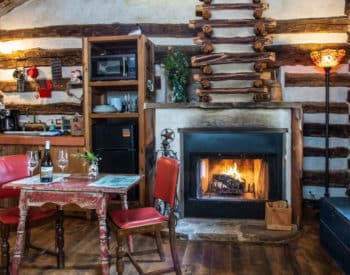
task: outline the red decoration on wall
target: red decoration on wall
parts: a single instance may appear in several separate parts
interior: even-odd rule
[[[32,79],[36,79],[38,77],[39,73],[39,72],[36,66],[33,66],[27,70],[27,76],[31,77]]]
[[[46,88],[43,88],[39,86],[38,91],[40,98],[51,98],[51,93],[53,85],[51,80],[46,80]]]

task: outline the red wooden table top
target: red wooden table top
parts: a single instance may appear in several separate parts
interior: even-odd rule
[[[138,185],[143,176],[141,175],[102,174],[101,174],[95,179],[89,179],[86,175],[80,174],[71,174],[70,176],[66,177],[62,180],[57,181],[50,183],[30,183],[30,178],[26,178],[26,183],[22,183],[17,181],[10,182],[3,185],[3,188],[19,188],[27,190],[47,191],[68,192],[93,192],[126,194],[128,190]],[[111,187],[103,186],[88,186],[97,181],[108,175],[119,176],[133,176],[131,177],[139,176],[138,178],[126,186]]]

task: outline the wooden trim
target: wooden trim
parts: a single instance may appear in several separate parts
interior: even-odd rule
[[[291,202],[293,211],[292,212],[292,221],[300,227],[302,219],[302,201],[303,197],[301,179],[303,172],[303,130],[302,123],[303,125],[302,117],[303,119],[303,114],[301,109],[292,109],[291,116],[292,114],[292,120],[291,124],[292,132],[292,167],[291,186],[292,184],[291,193],[292,193]]]
[[[350,178],[349,173],[346,169],[345,171],[330,171],[329,173],[330,187],[347,187],[350,183]],[[304,171],[302,181],[303,185],[318,186],[324,186],[325,171]]]
[[[47,104],[38,104],[34,105],[34,104],[29,105],[19,104],[8,103],[6,104],[6,108],[19,110],[20,114],[26,115],[31,114],[40,115],[63,114],[68,115],[72,115],[77,113],[81,114],[83,113],[82,106],[79,104],[64,102],[59,102],[61,103]]]
[[[305,123],[303,129],[304,136],[323,137],[325,136],[325,128],[324,124],[312,123]],[[350,134],[350,125],[346,124],[347,125],[332,124],[330,125],[329,126],[329,137],[348,138],[349,138]]]
[[[19,39],[32,38],[61,37],[77,37],[79,38],[93,36],[109,36],[126,35],[131,31],[135,29],[136,25],[134,24],[122,24],[117,23],[113,24],[108,24],[66,25],[42,27],[26,29],[4,30],[0,30],[0,41],[6,41]],[[197,34],[192,30],[188,28],[187,24],[166,24],[144,23],[140,23],[142,33],[148,36],[165,37],[193,37]]]
[[[0,134],[0,144],[5,145],[40,145],[44,144],[46,140],[50,140],[51,145],[56,146],[56,145],[73,146],[85,146],[84,137],[61,136],[57,137],[50,137],[28,136],[11,135],[5,134]]]
[[[329,154],[330,158],[347,158],[349,154],[349,149],[345,147],[337,147],[333,148],[329,148]],[[315,157],[324,157],[326,152],[324,151],[327,151],[323,148],[316,148],[304,147],[303,153],[304,151],[304,156]]]
[[[325,87],[325,78],[324,73],[313,73],[315,74],[307,73],[285,73],[285,87]],[[347,73],[331,73],[329,83],[331,87],[350,87],[350,75]]]
[[[307,102],[305,103],[303,103],[302,106],[304,114],[307,113],[324,113],[325,111],[325,103],[321,102],[322,103],[316,102],[311,102],[313,103]],[[329,106],[329,111],[330,113],[341,114],[348,114],[349,112],[349,105],[346,103],[330,103]]]
[[[282,45],[269,45],[265,46],[265,50],[269,52],[274,52],[276,55],[276,60],[274,64],[276,67],[290,65],[300,65],[315,66],[310,57],[310,52],[316,50],[320,50],[328,48],[337,49],[343,49],[346,51],[346,55],[341,63],[345,64],[350,57],[350,44],[346,43],[328,43],[324,44],[304,44]]]
[[[317,18],[310,18],[281,20],[277,20],[276,24],[276,28],[270,31],[274,34],[287,33],[311,33],[315,32],[319,33],[323,32],[324,33],[345,33],[348,31],[348,27],[350,23],[350,20],[345,16],[339,17]]]

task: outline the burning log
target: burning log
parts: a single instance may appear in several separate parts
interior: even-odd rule
[[[222,174],[214,174],[212,177],[211,187],[211,191],[220,194],[227,194],[240,195],[244,193],[245,185],[245,183],[233,178],[228,175]]]

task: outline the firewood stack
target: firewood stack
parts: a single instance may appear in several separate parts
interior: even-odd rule
[[[275,53],[265,51],[265,45],[271,44],[271,40],[267,36],[276,26],[276,21],[262,18],[263,11],[269,8],[268,4],[263,3],[259,0],[252,0],[252,3],[222,3],[218,4],[212,3],[212,0],[199,0],[205,3],[196,6],[196,16],[201,16],[202,19],[190,21],[189,28],[194,29],[198,31],[198,36],[193,40],[196,44],[201,45],[203,55],[193,56],[191,60],[192,66],[200,68],[200,73],[193,75],[194,80],[200,83],[200,87],[195,91],[201,102],[209,102],[213,99],[210,95],[214,95],[252,94],[251,98],[256,101],[268,100],[268,95],[269,91],[267,81],[271,79],[271,72],[269,69],[275,60]],[[236,19],[232,18],[224,19],[217,19],[212,15],[216,12],[226,10],[247,10],[252,11],[252,18]],[[215,28],[219,29],[238,28],[250,28],[254,30],[254,34],[247,36],[239,36],[229,37],[215,36]],[[232,71],[219,72],[217,65],[228,64],[235,64],[252,64],[251,71],[247,71],[241,72],[236,69]],[[251,44],[252,48],[251,52],[244,51],[224,52],[218,52],[219,44],[225,44],[230,46]],[[224,83],[230,83],[230,86],[221,87],[219,82]],[[236,86],[231,84],[237,82],[242,82]],[[241,86],[247,81],[247,86]]]

